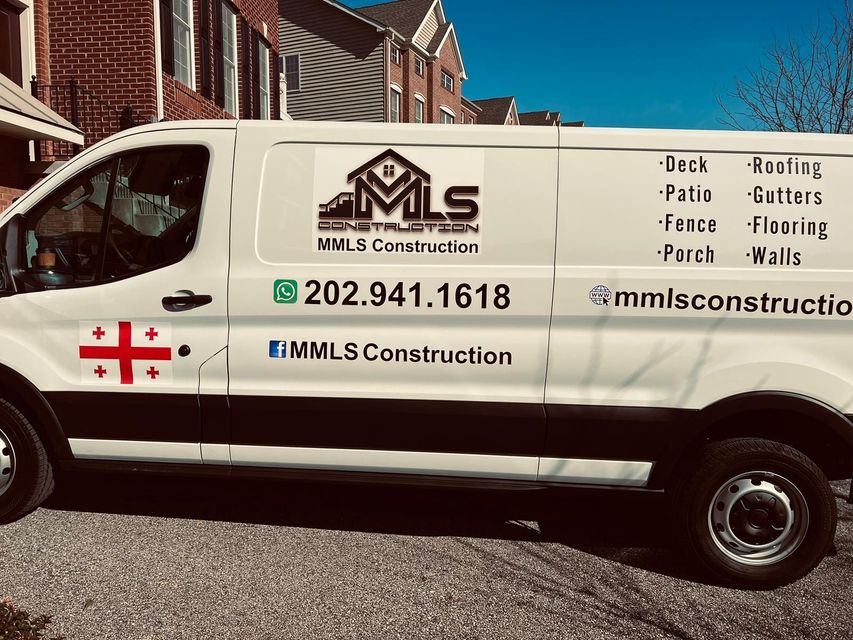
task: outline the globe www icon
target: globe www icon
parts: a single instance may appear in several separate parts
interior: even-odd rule
[[[603,285],[596,285],[590,292],[589,297],[591,302],[596,305],[600,306],[608,304],[612,296],[611,290],[607,287]]]

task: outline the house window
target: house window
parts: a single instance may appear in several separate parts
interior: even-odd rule
[[[21,37],[20,18],[21,10],[4,0],[0,0],[0,73],[21,86],[23,77],[21,53]]]
[[[237,38],[236,15],[227,3],[223,3],[222,10],[222,23],[221,27],[222,39],[223,70],[224,86],[224,107],[227,112],[236,116],[238,112],[238,87],[237,64]]]
[[[416,74],[422,77],[424,76],[424,61],[422,58],[415,56],[415,70]]]
[[[258,52],[259,95],[260,109],[260,118],[266,120],[270,119],[270,80],[269,57],[269,47],[263,42],[259,41]]]
[[[390,122],[394,123],[398,123],[401,121],[400,116],[401,92],[394,88],[391,89],[390,112]]]
[[[454,78],[449,74],[446,71],[442,70],[441,75],[441,84],[443,88],[452,93],[453,93],[454,89]]]
[[[283,67],[285,71],[285,78],[288,91],[299,91],[301,87],[300,83],[301,81],[301,62],[299,53],[290,55],[283,56]]]
[[[391,47],[391,61],[399,66],[401,63],[401,52],[399,48],[393,45]]]
[[[193,12],[192,0],[174,0],[173,7],[174,70],[174,75],[177,80],[188,87],[195,88],[194,79]]]
[[[461,124],[465,124],[466,122],[466,116],[464,111],[462,111],[461,114]]]
[[[415,123],[424,123],[424,113],[425,103],[423,99],[416,96],[415,103]]]
[[[455,124],[455,117],[453,113],[446,109],[442,108],[440,114],[440,124]]]

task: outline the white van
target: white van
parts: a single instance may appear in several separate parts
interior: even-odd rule
[[[837,510],[828,481],[853,476],[853,214],[853,157],[847,136],[575,129],[204,121],[151,125],[128,131],[89,149],[22,197],[2,218],[3,272],[0,308],[0,519],[7,522],[35,508],[53,489],[52,467],[200,470],[229,474],[274,470],[279,474],[512,488],[580,488],[669,494],[680,537],[708,571],[727,582],[766,588],[798,578],[816,566],[833,544]]]

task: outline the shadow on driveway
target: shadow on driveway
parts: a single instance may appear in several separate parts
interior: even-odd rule
[[[437,536],[562,544],[599,557],[665,575],[696,581],[700,578],[684,568],[680,557],[671,544],[662,501],[659,497],[579,497],[543,492],[501,492],[445,489],[287,482],[273,480],[189,478],[123,474],[77,473],[60,476],[55,493],[44,506],[49,509],[202,520],[414,536]]]
[[[685,562],[673,543],[676,533],[669,529],[663,501],[659,496],[626,496],[611,494],[593,497],[541,492],[500,492],[429,488],[355,485],[233,478],[222,479],[169,477],[145,474],[73,473],[60,477],[57,490],[45,506],[50,509],[201,520],[413,536],[434,536],[561,544],[606,560],[671,577],[707,584],[704,579]],[[852,510],[844,505],[844,495],[835,484],[841,523],[850,519]]]

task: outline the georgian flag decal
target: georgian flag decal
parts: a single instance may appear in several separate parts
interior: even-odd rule
[[[96,384],[146,385],[169,384],[172,380],[171,324],[167,323],[132,323],[128,321],[95,322],[90,321],[79,324],[79,353],[83,383]]]

